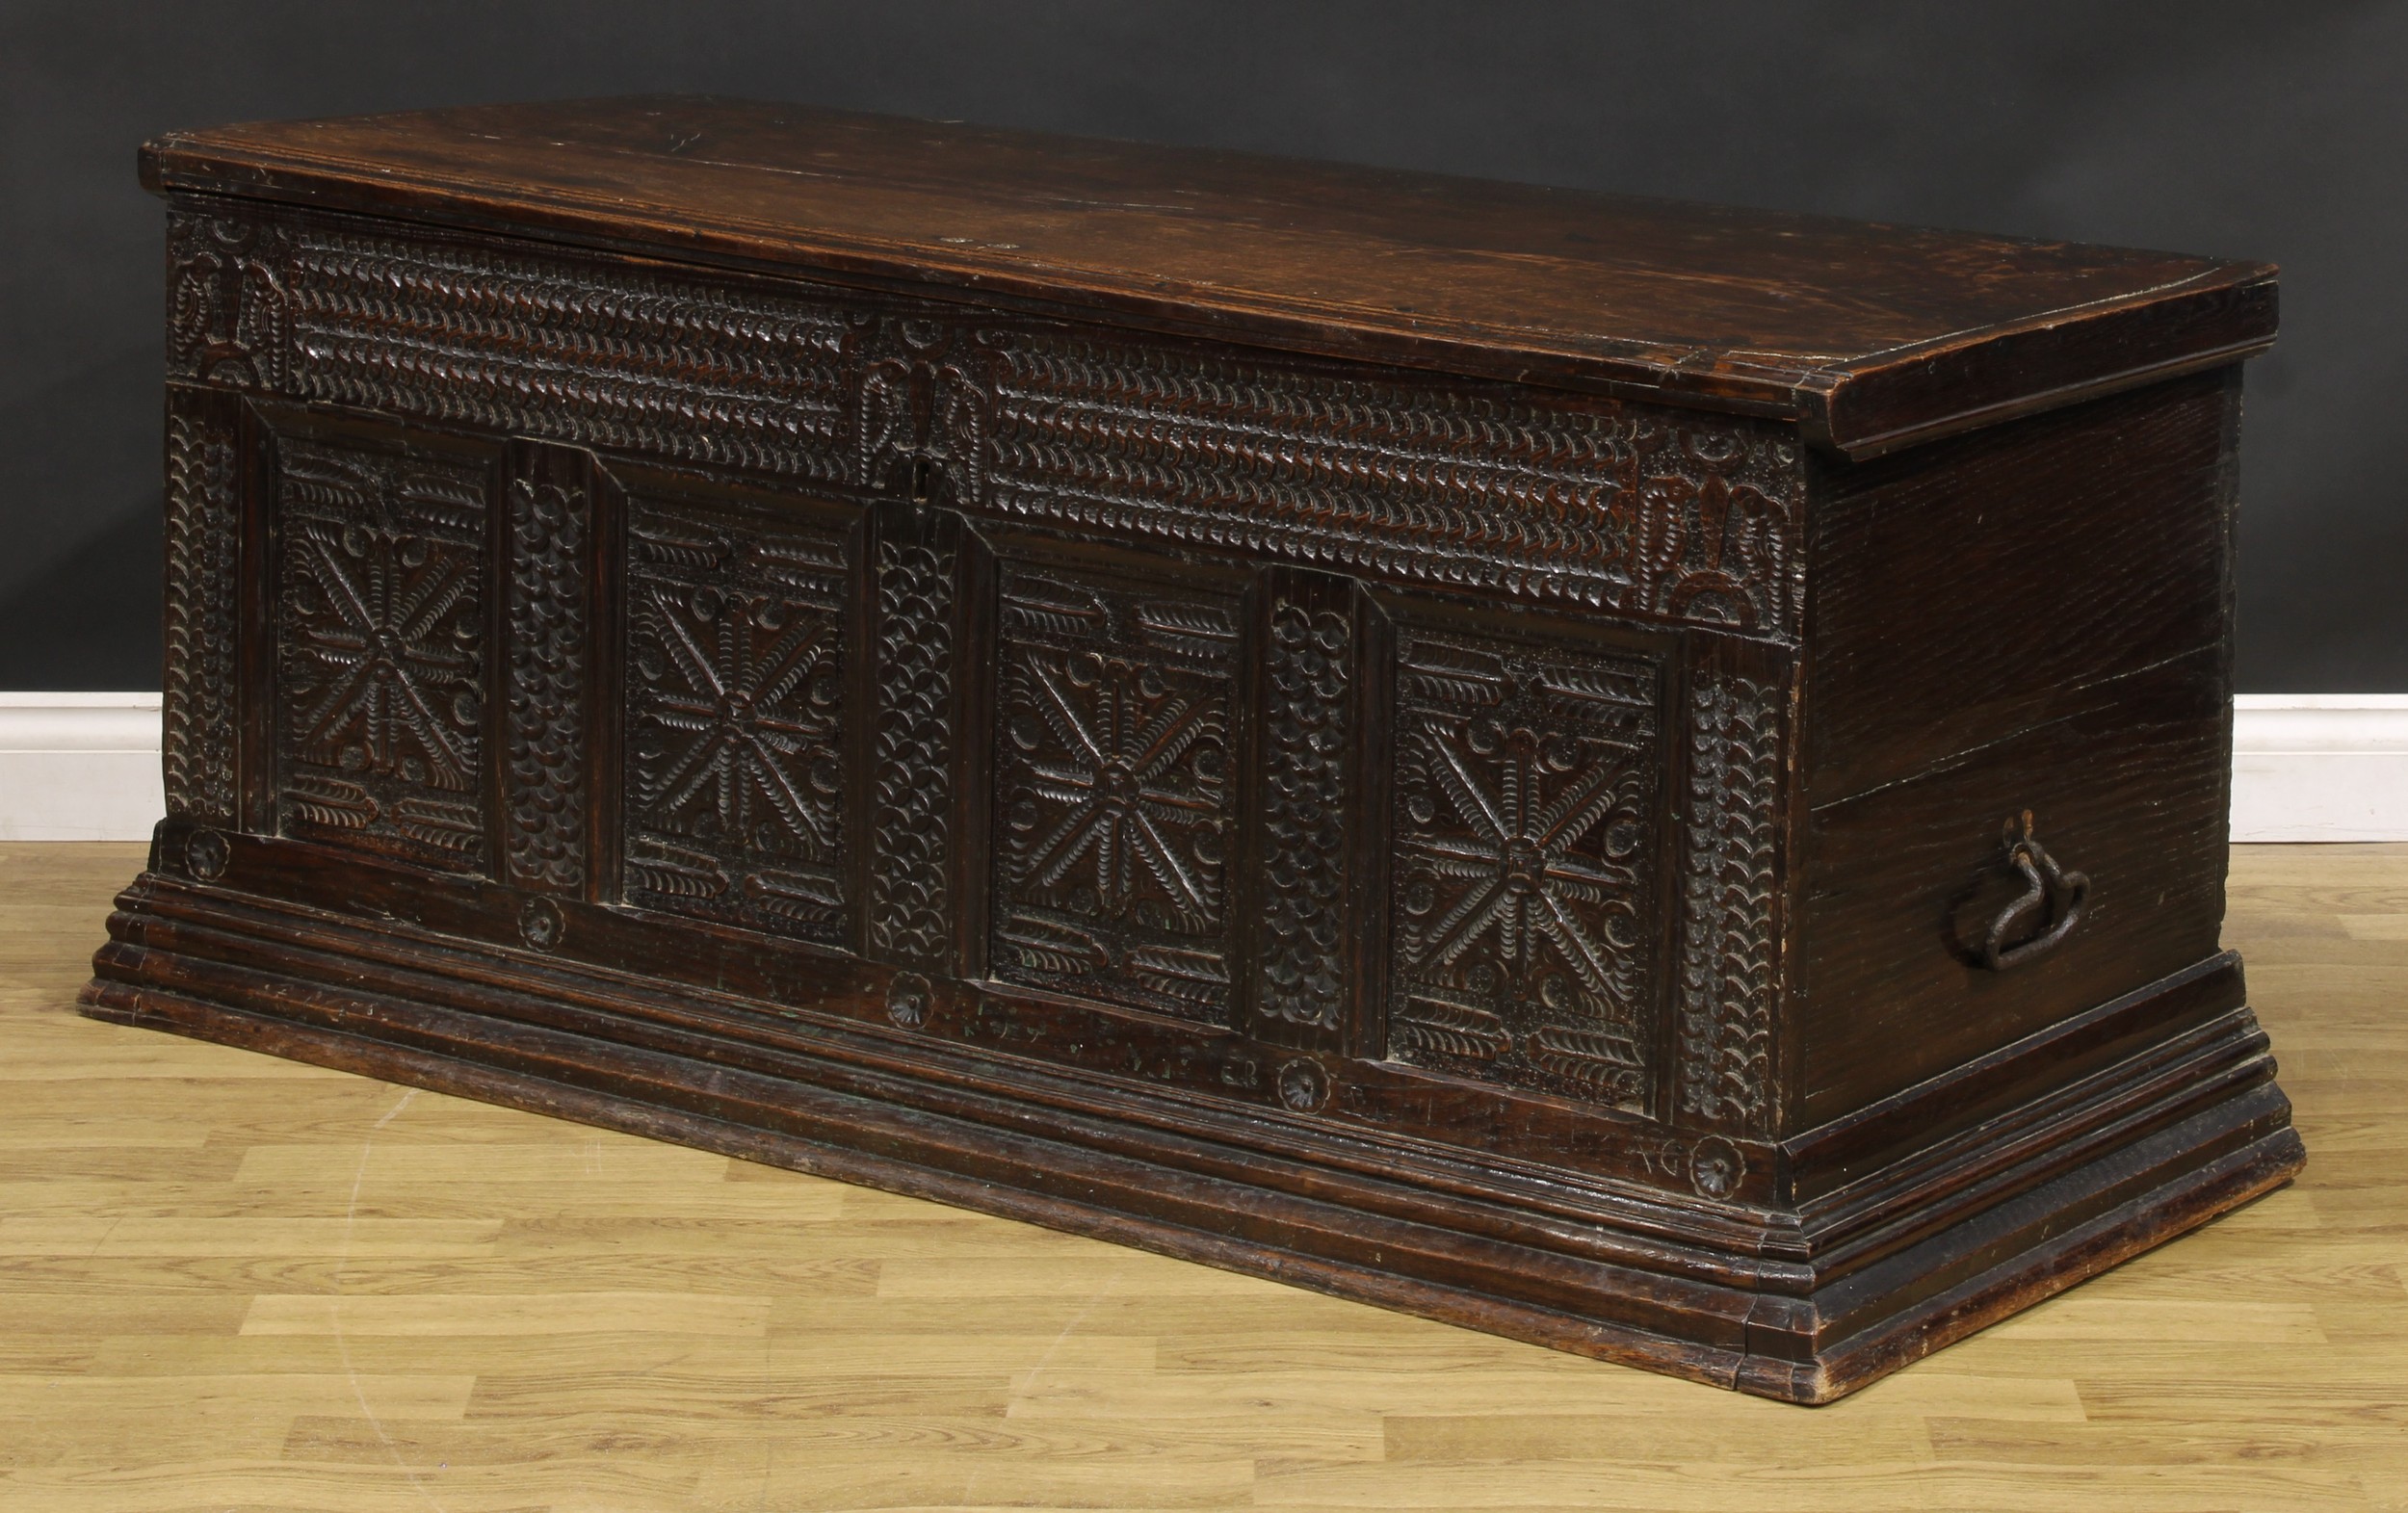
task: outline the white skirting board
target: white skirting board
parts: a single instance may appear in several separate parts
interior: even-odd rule
[[[2234,842],[2290,842],[2408,841],[2408,694],[2360,695],[2238,695],[2235,701],[2235,766],[2231,818]]]
[[[0,843],[37,841],[145,840],[165,809],[161,756],[161,695],[155,692],[0,692]]]
[[[2408,694],[2389,695],[2242,695],[2236,700],[2232,833],[2236,842],[2408,841]],[[144,840],[165,807],[160,763],[161,701],[158,693],[0,693],[0,841]]]

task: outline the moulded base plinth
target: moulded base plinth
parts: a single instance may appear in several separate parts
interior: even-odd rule
[[[175,1032],[602,1126],[1123,1242],[1536,1343],[1793,1402],[1824,1403],[2287,1182],[2305,1158],[2247,1010],[2227,1013],[2190,1074],[2107,1094],[2116,1117],[2091,1120],[2073,1164],[2037,1156],[1984,1173],[1977,1204],[1923,1176],[1928,1213],[1892,1203],[1882,1218],[1887,1246],[1856,1234],[1830,1251],[1795,1212],[1761,1211],[1697,1227],[1694,1204],[1652,1213],[1642,1197],[1583,1224],[1540,1223],[1494,1201],[1473,1201],[1294,1156],[1277,1157],[1099,1109],[1033,1121],[1007,1067],[972,1079],[885,1052],[875,1057],[750,1044],[563,1002],[563,967],[458,941],[432,948],[374,924],[318,916],[302,951],[275,911],[199,884],[146,875],[123,899],[82,1001],[91,1017]],[[650,1001],[672,1004],[694,990],[665,981],[641,985]],[[1688,1213],[1694,1234],[1666,1239]]]

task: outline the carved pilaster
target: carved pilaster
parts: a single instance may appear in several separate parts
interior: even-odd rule
[[[1780,689],[1770,684],[1733,675],[1705,681],[1692,691],[1688,713],[1689,772],[1683,884],[1684,926],[1679,992],[1680,1033],[1679,1106],[1684,1115],[1737,1131],[1757,1129],[1769,1109],[1777,940],[1774,916],[1780,775]]]
[[[958,900],[954,876],[958,860],[956,765],[967,743],[962,731],[957,664],[961,652],[957,600],[962,587],[966,534],[956,514],[897,507],[881,511],[874,551],[872,655],[876,689],[871,742],[867,943],[873,955],[908,965],[948,970]]]
[[[1263,579],[1257,848],[1251,881],[1259,891],[1253,922],[1255,1031],[1271,1038],[1335,1049],[1353,996],[1358,952],[1349,931],[1350,875],[1363,865],[1356,847],[1364,822],[1360,715],[1363,636],[1357,626],[1358,596],[1348,580],[1276,569]]]
[[[229,396],[172,384],[168,390],[166,433],[164,770],[168,813],[229,827],[236,822],[238,580],[240,527],[236,466],[241,403]]]
[[[584,888],[589,873],[588,722],[589,718],[592,486],[589,459],[584,453],[533,445],[519,450],[507,502],[505,777],[503,847],[505,880],[519,887],[576,894]]]

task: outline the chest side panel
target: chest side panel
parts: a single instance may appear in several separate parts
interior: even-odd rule
[[[169,716],[190,771],[171,797],[184,819],[333,846],[404,870],[520,945],[746,994],[765,1023],[833,1023],[1052,1069],[1418,1150],[1457,1149],[1725,1198],[1770,1183],[1790,693],[1801,625],[1803,459],[1773,424],[1224,349],[878,295],[300,215],[185,211],[170,238],[180,624],[241,616],[247,591],[275,631],[181,663]],[[401,604],[450,595],[417,649],[354,653],[411,670],[444,750],[407,722],[381,736],[320,718],[353,641],[384,644],[299,565],[352,564],[353,595],[377,604],[382,551]],[[251,808],[223,797],[205,711],[268,699],[226,761]],[[273,433],[274,464],[249,483],[221,477],[212,446]],[[274,541],[283,578],[256,578],[247,531]]]
[[[1808,695],[1808,796],[1800,1033],[1806,1124],[1834,1118],[2216,954],[2222,911],[2228,782],[2231,482],[2238,393],[2228,372],[2175,381],[1833,474],[1819,483]],[[2010,854],[2026,810],[2049,858],[2087,879],[2082,916],[2058,944],[1997,970],[1983,959],[1991,928],[2028,888]],[[2045,909],[2001,937],[2009,951],[2048,922]]]

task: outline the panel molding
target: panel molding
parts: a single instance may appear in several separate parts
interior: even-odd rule
[[[1404,620],[1396,628],[1394,790],[1390,821],[1394,887],[1386,1053],[1390,1058],[1491,1083],[1644,1111],[1654,1079],[1657,919],[1665,888],[1657,867],[1666,732],[1659,716],[1665,663],[1644,652],[1481,634],[1441,623]]]

